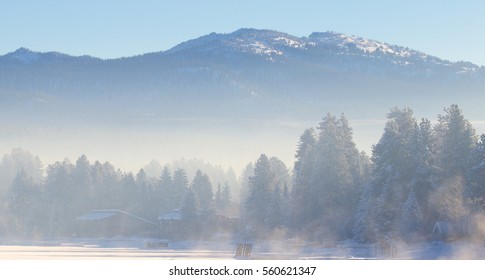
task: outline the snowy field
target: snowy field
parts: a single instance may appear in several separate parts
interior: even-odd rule
[[[86,240],[77,239],[65,241],[23,242],[0,242],[0,260],[94,260],[103,259],[114,260],[123,259],[127,260],[172,259],[180,260],[189,259],[234,259],[237,245],[235,242],[197,241],[172,242],[137,239],[100,239]],[[392,255],[384,252],[377,245],[364,245],[351,242],[341,242],[337,244],[308,244],[292,241],[254,242],[250,259],[260,259],[313,260],[334,259],[338,260],[367,259],[410,259],[414,260],[427,259],[485,259],[485,242],[470,242],[460,241],[449,243],[424,243],[411,246],[405,246],[399,243],[393,246]]]

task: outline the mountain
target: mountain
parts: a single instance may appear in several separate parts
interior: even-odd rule
[[[362,110],[362,105],[384,107],[399,105],[406,101],[419,98],[418,106],[438,98],[452,101],[456,96],[466,94],[475,97],[484,87],[485,69],[468,62],[452,62],[406,48],[363,38],[332,32],[313,33],[309,36],[301,38],[277,31],[249,29],[241,29],[229,34],[211,34],[182,43],[166,51],[118,59],[104,60],[88,56],[75,57],[55,52],[39,53],[22,48],[0,57],[0,95],[5,110],[24,108],[61,117],[65,112],[96,115],[102,112],[123,118],[143,118],[148,115],[163,117],[178,117],[190,114],[194,117],[246,117],[251,114],[275,119],[281,115],[298,118],[322,112],[326,108],[332,108],[342,111]]]
[[[56,52],[37,52],[22,48],[0,57],[0,153],[8,153],[12,148],[21,147],[49,162],[69,157],[73,159],[84,153],[90,158],[108,160],[117,166],[135,172],[154,158],[162,162],[170,162],[181,157],[196,158],[239,170],[263,153],[278,157],[291,166],[298,137],[305,128],[316,125],[319,119],[328,112],[335,114],[345,113],[351,122],[359,149],[368,151],[382,134],[383,119],[390,108],[408,106],[414,109],[417,117],[433,118],[452,103],[457,103],[471,120],[483,120],[482,106],[485,102],[485,69],[468,62],[452,62],[414,50],[381,42],[333,32],[314,33],[304,38],[276,31],[249,29],[241,29],[229,34],[212,33],[180,44],[166,51],[108,60],[87,56],[72,56]]]

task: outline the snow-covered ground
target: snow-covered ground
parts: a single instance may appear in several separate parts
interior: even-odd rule
[[[107,239],[78,239],[42,241],[0,241],[0,260],[7,260],[22,259],[27,260],[50,259],[76,259],[80,260],[105,259],[234,259],[238,242],[229,240],[189,241],[170,242],[165,240],[160,240],[133,238],[111,238]],[[253,246],[250,259],[285,259],[294,260],[345,259],[459,259],[485,259],[485,243],[481,242],[457,241],[449,243],[424,243],[408,246],[401,244],[394,245],[392,255],[384,253],[378,246],[372,244],[368,245],[357,244],[350,241],[333,244],[320,244],[299,242],[291,240],[283,241],[264,241],[252,242]]]

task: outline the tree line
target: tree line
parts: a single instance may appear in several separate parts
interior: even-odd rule
[[[293,174],[293,186],[290,192],[283,196],[272,166],[264,154],[255,163],[254,174],[248,180],[249,194],[245,201],[243,216],[247,237],[267,238],[271,236],[275,229],[283,229],[291,236],[302,236],[307,240],[340,240],[352,238],[360,242],[375,242],[379,240],[398,239],[411,242],[428,239],[437,220],[457,223],[484,210],[485,204],[485,135],[478,137],[470,122],[465,119],[458,105],[452,105],[439,114],[435,126],[427,119],[416,120],[410,108],[394,108],[388,115],[383,134],[377,144],[373,145],[371,158],[358,151],[352,138],[352,130],[345,116],[326,115],[316,129],[307,128],[301,136],[296,153]]]
[[[74,164],[66,160],[49,165],[44,180],[36,181],[22,168],[13,179],[12,184],[2,193],[1,202],[0,235],[21,238],[45,238],[70,237],[76,235],[77,223],[76,218],[93,210],[110,209],[120,209],[155,222],[161,214],[177,209],[192,207],[184,204],[188,201],[186,197],[190,192],[195,194],[194,207],[207,209],[225,211],[231,206],[232,202],[229,185],[218,186],[218,190],[214,197],[212,190],[212,185],[207,175],[199,170],[190,183],[184,169],[177,169],[172,174],[166,166],[159,178],[148,178],[143,169],[136,174],[122,172],[109,163],[101,163],[97,161],[92,165],[85,155],[81,155]]]
[[[353,139],[353,132],[345,115],[335,116],[327,113],[316,128],[308,128],[301,134],[296,152],[292,175],[282,160],[262,154],[254,163],[248,164],[241,177],[240,204],[236,205],[232,198],[231,188],[227,183],[214,187],[207,176],[199,170],[190,183],[184,170],[179,168],[172,173],[165,167],[158,178],[149,178],[142,169],[136,174],[122,172],[109,163],[91,163],[82,155],[74,164],[66,160],[48,166],[45,176],[39,181],[39,159],[35,159],[29,168],[20,170],[7,188],[2,187],[0,233],[5,236],[46,237],[70,236],[74,233],[76,217],[95,209],[120,209],[154,221],[161,214],[178,208],[195,234],[211,228],[204,226],[204,216],[199,213],[229,212],[240,215],[240,225],[236,230],[241,238],[270,238],[278,233],[288,237],[300,236],[308,240],[331,241],[354,239],[360,242],[375,242],[379,240],[396,239],[413,242],[428,238],[436,221],[458,222],[482,212],[485,207],[485,135],[479,136],[457,105],[452,105],[439,114],[435,125],[426,119],[417,120],[410,108],[394,108],[388,114],[383,134],[369,156],[357,149]]]

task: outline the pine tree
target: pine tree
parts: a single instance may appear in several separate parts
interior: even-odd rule
[[[265,221],[267,205],[271,199],[271,195],[275,182],[275,176],[271,166],[271,164],[267,156],[262,154],[255,165],[254,176],[250,177],[250,188],[248,197],[245,203],[245,213],[246,223],[253,227],[257,235],[265,233]]]
[[[373,196],[371,206],[373,209],[365,211],[370,211],[373,221],[368,225],[376,228],[367,229],[363,231],[370,232],[376,232],[377,238],[386,240],[397,237],[400,220],[400,212],[404,203],[408,197],[410,184],[416,170],[415,159],[412,153],[414,142],[416,135],[416,122],[412,114],[412,110],[407,108],[403,110],[395,108],[388,115],[388,121],[386,124],[384,133],[377,145],[373,146],[373,151],[372,160],[374,164],[374,170],[373,179],[371,183],[372,192]]]
[[[225,211],[226,210],[231,206],[232,202],[231,192],[231,188],[227,182],[225,182],[223,188],[221,195],[222,209],[223,210]]]
[[[282,196],[281,191],[279,185],[277,185],[274,190],[271,196],[271,199],[267,207],[266,211],[265,224],[266,228],[270,231],[274,229],[283,225],[283,217],[282,200]]]
[[[304,198],[300,196],[298,206],[304,208],[302,220],[304,224],[312,223],[324,229],[328,238],[345,238],[351,235],[352,217],[359,199],[361,191],[360,187],[362,171],[360,169],[360,155],[352,139],[352,132],[347,120],[343,114],[339,119],[328,113],[322,120],[318,128],[319,132],[317,141],[312,151],[313,158],[309,166],[310,170],[305,172],[310,175],[307,185],[301,192]]]
[[[36,200],[39,193],[31,177],[30,178],[22,168],[21,170],[14,179],[8,192],[7,197],[7,206],[12,219],[11,220],[11,227],[7,230],[15,236],[23,236],[32,234],[36,223],[35,219],[36,213]]]
[[[223,208],[222,195],[221,186],[219,182],[217,188],[217,189],[214,200],[215,205],[217,210],[221,211]]]
[[[445,114],[438,116],[438,123],[434,129],[436,134],[437,142],[436,152],[437,156],[437,165],[442,169],[440,176],[442,180],[455,176],[463,176],[466,174],[466,170],[470,168],[471,157],[475,144],[478,140],[474,130],[470,122],[465,119],[461,111],[457,105],[453,104],[448,108],[444,108]]]
[[[435,173],[435,186],[430,198],[430,203],[434,212],[440,219],[452,222],[456,222],[469,212],[465,199],[468,188],[467,176],[468,170],[471,170],[473,159],[473,152],[478,139],[470,122],[466,120],[458,106],[454,104],[444,110],[445,114],[438,116],[438,123],[434,128],[434,132],[436,136],[436,164],[438,167]]]
[[[200,224],[199,219],[199,204],[198,200],[197,195],[192,189],[188,189],[183,199],[182,205],[180,210],[181,212],[181,220],[183,224],[185,229],[183,233],[186,234],[186,238],[198,237],[199,235]]]
[[[182,200],[188,188],[188,181],[186,173],[184,169],[177,169],[174,173],[173,180],[173,184],[172,182],[171,187],[168,193],[169,200],[169,205],[170,209],[175,209],[180,207],[182,202]]]
[[[453,176],[443,181],[437,189],[431,194],[430,201],[431,206],[439,213],[439,220],[447,221],[453,223],[457,223],[470,212],[466,205],[464,199],[464,179],[460,176]]]
[[[176,207],[171,206],[170,198],[172,199],[170,192],[172,188],[173,182],[171,174],[167,166],[164,166],[163,170],[158,183],[158,187],[155,193],[157,199],[158,209],[158,214],[160,214],[175,209]]]
[[[418,224],[417,230],[424,234],[430,230],[424,225],[433,224],[433,218],[429,206],[429,197],[432,190],[433,184],[434,149],[435,140],[430,121],[423,118],[418,127],[416,127],[416,132],[412,144],[413,150],[411,151],[415,168],[412,180],[409,185],[409,189],[412,190],[416,200],[416,203],[420,210],[421,215],[421,219]]]
[[[72,207],[77,214],[75,215],[81,215],[86,212],[92,210],[92,205],[91,203],[94,195],[93,192],[94,192],[93,187],[91,175],[91,165],[86,156],[82,154],[78,159],[72,172],[72,194],[74,198]]]
[[[276,182],[282,185],[291,185],[291,178],[289,174],[288,169],[286,166],[283,161],[282,161],[276,157],[271,157],[270,160],[271,167],[275,175],[275,178]]]
[[[57,236],[62,236],[69,233],[68,232],[71,227],[70,222],[75,221],[76,216],[72,210],[71,204],[73,200],[71,188],[72,184],[71,179],[72,170],[74,167],[67,159],[62,162],[57,162],[49,166],[47,170],[47,177],[45,183],[45,196],[46,196],[44,204],[46,208],[42,210],[46,212],[46,228],[45,230],[48,237]]]
[[[214,202],[213,198],[212,185],[210,182],[209,177],[205,174],[198,170],[191,184],[191,188],[196,194],[198,198],[200,207],[203,210],[210,210],[214,208]]]
[[[469,183],[467,189],[465,190],[465,194],[467,201],[470,205],[474,211],[481,211],[485,210],[485,134],[480,135],[480,140],[477,144],[473,152],[471,164],[471,168],[467,174],[467,180]]]
[[[247,199],[249,194],[250,186],[250,177],[254,176],[254,168],[253,163],[248,163],[244,169],[243,170],[241,176],[239,180],[241,187],[239,197],[240,197],[241,205],[242,206]]]
[[[415,194],[414,189],[411,189],[407,199],[403,206],[402,211],[402,215],[400,219],[400,236],[408,241],[413,241],[414,238],[418,238],[423,221],[423,215]]]
[[[376,228],[373,224],[375,220],[372,214],[374,208],[374,204],[375,200],[373,196],[371,185],[366,185],[360,199],[359,203],[357,207],[352,233],[355,240],[361,243],[374,242],[376,238]]]

